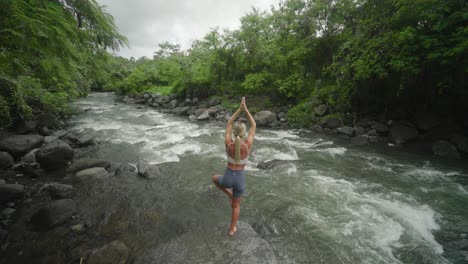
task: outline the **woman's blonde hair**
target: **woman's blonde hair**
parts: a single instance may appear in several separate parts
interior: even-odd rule
[[[246,125],[243,123],[238,121],[233,124],[233,126],[232,131],[234,135],[235,139],[235,162],[238,163],[239,163],[240,159],[240,152],[242,139],[244,136],[246,132]]]

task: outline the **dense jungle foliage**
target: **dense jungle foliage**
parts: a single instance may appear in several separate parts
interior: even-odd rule
[[[126,63],[120,62],[106,88],[121,93],[139,93],[145,91],[168,93],[173,92],[186,96],[235,95],[268,95],[272,102],[298,105],[291,112],[291,118],[308,117],[311,111],[310,104],[319,101],[325,103],[333,112],[382,113],[387,115],[408,114],[401,112],[432,109],[444,112],[459,111],[465,107],[468,96],[468,89],[463,81],[468,71],[466,58],[468,43],[468,15],[467,2],[461,0],[290,0],[281,2],[280,6],[265,12],[254,9],[242,18],[240,29],[231,31],[214,29],[202,39],[194,42],[190,50],[181,50],[179,45],[168,43],[162,44],[152,58],[131,59]]]
[[[107,13],[93,0],[0,0],[0,125],[7,126],[11,125],[16,121],[30,117],[36,112],[45,110],[58,112],[66,110],[67,102],[76,97],[88,93],[92,87],[97,88],[104,83],[103,76],[107,76],[109,71],[108,64],[114,61],[105,49],[116,49],[120,46],[126,44],[126,38],[118,33],[111,15]]]
[[[295,105],[289,115],[291,120],[303,120],[311,115],[313,105],[319,102],[327,105],[331,113],[355,112],[384,114],[388,118],[407,115],[412,111],[438,111],[442,113],[462,113],[467,108],[468,90],[464,82],[468,71],[466,56],[468,44],[468,8],[465,0],[284,0],[279,6],[268,11],[253,10],[241,18],[241,27],[237,30],[212,29],[203,39],[195,41],[189,50],[182,50],[179,45],[167,42],[160,45],[152,58],[127,59],[111,56],[105,51],[126,43],[126,39],[118,33],[111,17],[93,0],[20,0],[0,0],[0,44],[0,112],[2,123],[9,124],[16,119],[26,117],[37,109],[63,110],[65,102],[90,90],[112,90],[124,95],[148,92],[203,97],[218,95],[229,98],[241,95],[257,95],[269,97],[269,103]]]

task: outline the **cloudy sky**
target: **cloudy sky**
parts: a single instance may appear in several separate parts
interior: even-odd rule
[[[143,56],[152,57],[153,52],[157,50],[157,44],[166,41],[181,44],[184,49],[189,48],[192,41],[202,38],[211,28],[217,27],[222,28],[237,29],[240,25],[240,18],[251,10],[252,7],[256,7],[262,10],[269,10],[271,5],[277,6],[280,0],[165,0],[96,0],[99,4],[107,6],[107,12],[113,15],[120,32],[128,38],[130,43],[130,48],[124,48],[120,50],[119,55],[129,58],[133,56],[136,58]]]

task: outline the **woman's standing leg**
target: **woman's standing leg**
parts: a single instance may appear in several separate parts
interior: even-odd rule
[[[233,237],[237,230],[237,227],[236,227],[240,214],[240,208],[241,198],[233,198],[232,201],[231,205],[232,209],[231,224],[229,230],[229,235]]]

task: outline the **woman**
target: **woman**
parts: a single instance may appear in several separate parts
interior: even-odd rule
[[[226,170],[223,176],[215,175],[213,179],[214,184],[227,195],[230,199],[232,211],[231,222],[228,234],[233,237],[237,230],[236,226],[240,213],[240,209],[241,197],[245,190],[245,179],[244,168],[247,162],[251,149],[256,129],[256,124],[254,119],[248,110],[245,103],[245,97],[243,97],[239,109],[232,115],[227,124],[225,138],[226,153],[228,161]],[[242,111],[245,111],[250,124],[250,129],[248,135],[247,140],[243,141],[246,131],[246,127],[244,123],[238,121],[234,123]],[[235,139],[233,141],[231,133],[233,134]]]

